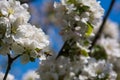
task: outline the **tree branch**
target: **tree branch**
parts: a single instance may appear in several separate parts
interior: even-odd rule
[[[10,54],[7,54],[8,58],[8,64],[6,72],[4,76],[3,80],[6,80],[9,72],[11,69],[11,67],[14,61],[18,58],[24,54],[21,54],[13,58],[12,58]]]
[[[36,0],[19,0],[21,3],[22,4],[27,3],[29,3]]]
[[[67,41],[65,41],[63,45],[58,54],[56,58],[57,59],[63,54],[63,52],[62,54],[63,50],[67,44],[68,43],[68,39]]]
[[[116,0],[112,0],[109,8],[104,18],[99,30],[96,35],[90,47],[89,48],[91,51],[92,49],[96,43],[97,41],[101,36],[102,32],[104,28],[104,26],[111,11],[114,5],[115,1]]]
[[[13,62],[12,58],[11,58],[10,54],[7,54],[8,58],[8,64],[6,72],[4,77],[3,80],[6,80],[7,78],[7,76],[11,68],[11,66]]]
[[[12,59],[15,60],[24,54],[20,54],[18,55],[17,56]]]

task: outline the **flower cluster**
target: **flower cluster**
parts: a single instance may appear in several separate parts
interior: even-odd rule
[[[68,41],[67,45],[70,46],[72,45],[74,47],[69,48],[71,51],[64,50],[71,54],[73,52],[78,53],[78,55],[81,51],[81,54],[84,54],[89,52],[88,47],[90,46],[89,43],[92,42],[88,39],[89,37],[95,35],[91,32],[93,32],[93,28],[96,27],[96,26],[100,21],[104,13],[104,11],[102,7],[100,6],[100,2],[99,2],[95,0],[90,1],[92,0],[61,0],[61,3],[59,3],[55,2],[54,5],[54,13],[55,19],[53,19],[53,23],[54,22],[59,25],[56,26],[60,26],[61,30],[60,34],[62,35],[64,41]],[[72,43],[73,41],[73,45]],[[64,53],[66,53],[65,51]]]
[[[99,40],[98,40],[96,45],[100,46],[104,48],[104,51],[101,52],[101,50],[99,47],[100,50],[98,50],[99,55],[102,57],[106,55],[106,58],[103,59],[105,59],[113,64],[115,66],[113,66],[118,75],[118,79],[116,80],[119,80],[120,78],[119,79],[120,73],[120,65],[118,63],[120,59],[120,48],[119,37],[119,33],[118,24],[109,20],[108,20],[105,25],[103,31],[102,35]],[[95,32],[98,30],[96,27]],[[96,49],[95,47],[94,50]],[[105,55],[100,55],[103,54]],[[95,54],[94,56],[96,56]]]
[[[119,37],[119,33],[118,24],[109,20],[106,22],[104,29],[103,28],[103,32],[102,35],[98,41],[97,44],[98,45],[104,48],[108,57],[109,61],[113,61],[112,62],[117,60],[117,58],[120,58],[120,53],[119,55],[120,51],[119,48],[120,50],[119,40],[118,42]],[[96,28],[95,30],[97,30]]]
[[[40,69],[38,71],[40,75],[40,80],[49,80],[47,79],[52,80],[98,80],[96,79],[101,80],[115,80],[117,75],[113,70],[113,65],[109,63],[104,60],[98,60],[98,61],[93,58],[81,56],[75,56],[73,57],[77,60],[73,61],[69,61],[71,60],[68,58],[66,58],[62,56],[57,60],[56,61],[54,57],[50,57],[48,60],[44,61],[40,64]]]
[[[53,11],[54,12],[51,21],[58,25],[56,26],[60,26],[61,31],[60,33],[62,36],[65,42],[57,57],[56,58],[55,54],[44,61],[44,60],[48,54],[49,55],[48,51],[49,41],[47,36],[41,29],[34,26],[29,23],[30,15],[28,11],[28,5],[26,4],[22,4],[21,5],[19,1],[11,0],[0,0],[0,54],[3,55],[8,55],[13,61],[17,56],[21,56],[21,60],[23,63],[27,63],[29,61],[33,61],[37,58],[40,58],[41,62],[40,63],[40,68],[36,71],[38,72],[32,71],[30,71],[23,76],[23,80],[77,80],[116,80],[117,76],[117,74],[119,78],[120,72],[120,65],[118,64],[120,59],[120,49],[119,51],[120,46],[118,40],[118,25],[108,20],[103,30],[103,32],[91,51],[91,53],[89,49],[94,36],[93,29],[95,28],[94,32],[96,33],[97,28],[98,28],[99,24],[101,24],[101,19],[103,15],[104,11],[102,7],[100,6],[100,2],[96,0],[63,0],[59,3],[55,2],[54,4]],[[14,76],[8,75],[8,80],[14,80]],[[3,78],[4,74],[0,72],[0,79]]]
[[[55,56],[51,57],[47,60],[40,63],[40,69],[39,67],[38,72],[40,75],[40,80],[87,80],[116,80],[117,76],[117,74],[114,70],[115,66],[112,64],[116,64],[119,62],[116,62],[118,59],[120,55],[119,53],[120,53],[118,40],[117,25],[113,23],[110,21],[107,22],[103,31],[102,35],[95,45],[91,51],[90,55],[86,53],[89,52],[90,41],[92,40],[94,36],[90,36],[93,34],[93,28],[98,28],[99,24],[101,24],[101,19],[103,15],[104,10],[102,8],[96,0],[61,0],[61,3],[54,3],[55,13],[55,17],[57,18],[53,20],[58,20],[58,23],[61,27],[61,33],[65,41],[65,45],[63,47],[62,51],[59,52],[63,55],[63,56],[58,56],[56,60]],[[82,54],[84,55],[72,55],[74,54],[79,54],[77,53]],[[69,56],[70,58],[67,57],[63,57],[65,56]],[[120,66],[120,65],[115,65],[118,67]],[[113,43],[114,41],[114,44],[110,44]]]
[[[45,51],[44,49],[49,46],[49,41],[47,35],[42,31],[43,30],[34,26],[29,23],[28,22],[30,18],[30,15],[28,11],[28,5],[26,4],[20,4],[20,2],[19,1],[11,0],[0,0],[0,54],[6,55],[7,54],[11,54],[13,56],[22,55],[21,57],[22,61],[26,61],[22,63],[25,63],[29,61],[33,61],[36,58],[40,57],[40,59],[45,59],[42,57],[45,57]]]
[[[56,3],[56,2],[54,3],[55,13],[56,13],[55,15],[58,20],[57,21],[59,20],[60,23],[61,21],[60,26],[62,26],[62,30],[61,34],[63,35],[65,41],[66,40],[73,38],[76,38],[78,40],[79,37],[82,37],[91,35],[92,31],[88,33],[87,32],[89,28],[93,28],[89,26],[95,26],[98,22],[99,24],[99,21],[103,15],[104,14],[104,10],[103,9],[100,5],[99,2],[98,2],[95,0],[86,0],[88,1],[84,0],[61,0],[61,3]],[[72,35],[69,35],[70,34]]]

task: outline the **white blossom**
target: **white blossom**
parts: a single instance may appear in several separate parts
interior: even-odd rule
[[[90,18],[91,16],[94,20],[91,22],[94,23],[95,24],[99,22],[99,18],[100,20],[102,15],[103,17],[104,11],[105,10],[101,7],[100,2],[101,1],[94,0],[90,1],[92,0],[74,0],[77,2],[82,4],[83,5],[90,7],[91,14],[89,11],[87,14],[87,16],[81,16],[82,17],[88,18],[89,22],[90,20],[90,23],[92,19]],[[75,9],[76,11],[76,6],[75,8],[74,4],[69,4],[66,2],[70,0],[61,0],[62,5],[65,5],[68,11],[68,13],[70,13],[74,11]],[[84,15],[84,13],[82,14]]]
[[[80,56],[78,57],[79,56],[74,56],[75,60],[71,62],[69,58],[66,58],[62,56],[60,57],[59,57],[56,61],[54,57],[50,57],[48,60],[44,61],[43,60],[40,64],[40,68],[36,71],[40,74],[40,80],[60,80],[58,79],[67,80],[87,80],[89,79],[94,80],[98,77],[99,79],[104,78],[108,75],[110,76],[106,79],[112,80],[116,80],[117,75],[113,70],[113,65],[109,63],[104,60],[101,60],[97,61],[93,58]]]
[[[46,35],[44,33],[41,29],[36,28],[36,27],[29,24],[27,24],[23,25],[25,24],[21,25],[17,28],[15,35],[14,33],[13,36],[12,36],[15,42],[16,42],[21,45],[21,46],[30,48],[31,49],[36,49],[37,48],[42,49],[46,47],[49,43],[49,42]]]
[[[79,71],[79,69],[82,69],[84,63],[85,65],[86,61],[83,61],[87,59],[88,58],[81,58],[79,63],[79,61],[71,62],[69,58],[66,58],[62,56],[63,57],[61,57],[57,60],[55,60],[55,55],[54,57],[50,57],[48,60],[44,61],[43,60],[40,64],[40,69],[38,71],[40,75],[40,80],[49,80],[47,79],[52,80],[60,80],[58,79],[66,80],[70,80],[74,78],[76,73],[80,72]],[[43,73],[44,71],[44,75]]]
[[[89,6],[91,11],[92,11],[94,17],[98,18],[102,18],[100,17],[103,16],[104,12],[103,8],[101,8],[100,1],[94,0],[90,1],[92,0],[77,0],[87,6]]]
[[[110,20],[107,20],[104,26],[104,28],[102,34],[103,35],[106,37],[113,38],[111,39],[116,39],[116,41],[119,37],[119,27],[117,23]],[[99,24],[98,22],[98,24],[94,29],[94,33],[96,34],[99,29],[102,22],[102,19]]]
[[[14,50],[14,53],[17,54],[24,54],[22,57],[23,60],[25,58],[23,57],[28,57],[29,54],[31,56],[29,57],[36,58],[39,56],[40,56],[40,59],[45,59],[41,57],[44,57],[42,52],[39,52],[39,50],[42,50],[46,48],[49,44],[48,38],[47,37],[41,29],[36,28],[36,27],[29,24],[22,24],[24,25],[20,25],[16,30],[15,33],[12,34],[13,40],[16,42],[12,44],[12,50]],[[29,61],[29,58],[26,58],[26,61]]]
[[[106,53],[108,57],[108,60],[111,62],[113,62],[117,60],[118,57],[119,59],[120,55],[119,53],[120,53],[119,47],[120,49],[119,40],[118,42],[119,34],[118,24],[110,20],[107,20],[103,29],[103,31],[100,38],[99,40],[98,38],[97,45],[99,45],[104,48]],[[102,21],[101,21],[95,29],[94,30],[95,35],[96,33],[99,29],[100,25]]]
[[[10,22],[14,22],[16,19],[20,17],[23,18],[23,19],[25,23],[28,22],[29,18],[30,20],[30,15],[28,11],[27,12],[28,6],[27,4],[23,4],[21,5],[19,1],[11,0],[6,1],[8,0],[0,0],[0,13],[4,16],[9,18]]]
[[[33,70],[31,70],[29,71],[23,75],[23,76],[22,80],[34,80],[39,79],[39,75]]]
[[[88,78],[88,77],[83,75],[79,75],[79,80],[87,80]]]
[[[67,14],[71,13],[73,11],[77,9],[75,7],[74,4],[68,4],[67,5],[66,0],[61,0],[62,5],[65,5],[67,10],[68,10]]]
[[[83,69],[83,74],[87,74],[89,78],[96,77],[100,78],[104,78],[105,76],[109,74],[109,78],[108,76],[109,80],[114,80],[115,80],[117,76],[117,74],[111,69],[113,68],[112,64],[110,64],[106,62],[104,61],[106,60],[99,60],[101,61],[89,63],[86,67],[85,65]],[[113,78],[114,78],[115,79],[113,79]]]
[[[26,4],[20,4],[20,2],[19,1],[11,0],[0,0],[0,54],[4,55],[9,54],[11,54],[12,57],[14,57],[20,54],[22,54],[21,59],[22,62],[23,60],[23,63],[27,63],[29,61],[33,61],[37,58],[40,58],[41,60],[46,58],[46,56],[44,52],[48,51],[46,50],[49,45],[49,43],[48,36],[43,32],[41,28],[37,28],[37,27],[32,25],[29,23],[28,22],[30,18],[30,13],[28,11],[28,5]]]
[[[15,80],[14,76],[10,74],[9,73],[6,80]],[[5,74],[1,72],[0,73],[0,80],[3,80],[3,78]]]
[[[120,57],[120,47],[118,41],[116,39],[106,38],[103,36],[98,40],[97,44],[103,47],[105,50],[108,56],[108,59],[112,61],[115,60]]]
[[[53,22],[59,26],[60,26],[61,31],[60,33],[63,38],[64,41],[71,40],[71,39],[75,42],[79,44],[79,46],[72,46],[71,51],[73,47],[78,49],[79,50],[83,50],[87,52],[89,52],[88,47],[91,45],[86,45],[85,46],[84,41],[88,41],[89,44],[91,41],[85,38],[90,36],[94,36],[93,32],[92,34],[92,29],[99,23],[104,13],[104,10],[100,4],[100,2],[96,0],[91,0],[93,1],[89,0],[61,0],[61,3],[59,3],[55,2],[54,7],[55,16],[53,20],[54,20]],[[88,35],[89,36],[87,36],[87,32],[89,32]],[[71,41],[70,43],[72,43]]]
[[[108,20],[105,25],[103,32],[103,34],[108,36],[109,37],[113,38],[118,39],[119,35],[119,28],[118,24],[110,20]]]

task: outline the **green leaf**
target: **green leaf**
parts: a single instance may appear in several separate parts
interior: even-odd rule
[[[86,57],[88,57],[88,52],[86,50],[82,49],[81,52],[82,55]]]
[[[67,3],[70,4],[76,4],[77,1],[75,0],[68,0]]]
[[[96,45],[93,50],[92,55],[95,59],[96,57],[96,60],[103,59],[107,59],[107,55],[105,49],[102,47],[98,45]]]
[[[86,37],[89,37],[93,31],[93,27],[91,23],[87,22],[86,24],[88,28],[87,29],[87,30],[85,34]]]
[[[84,46],[86,46],[90,45],[90,44],[89,40],[85,39],[87,40],[84,40],[83,44],[84,42]]]
[[[40,52],[41,50],[42,49],[36,48],[35,47],[35,51]]]
[[[17,26],[13,26],[12,24],[11,29],[12,34],[16,34],[17,30]]]
[[[84,12],[90,11],[89,10],[89,6],[82,6],[84,5],[80,6],[82,4],[80,3],[75,5],[76,6],[76,10],[75,10],[78,15],[79,13],[79,15],[83,13]]]
[[[88,11],[89,10],[89,6],[82,6],[82,10],[84,11]]]

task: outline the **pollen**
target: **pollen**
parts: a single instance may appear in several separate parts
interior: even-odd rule
[[[14,14],[14,10],[11,8],[9,8],[8,11],[9,14]]]

